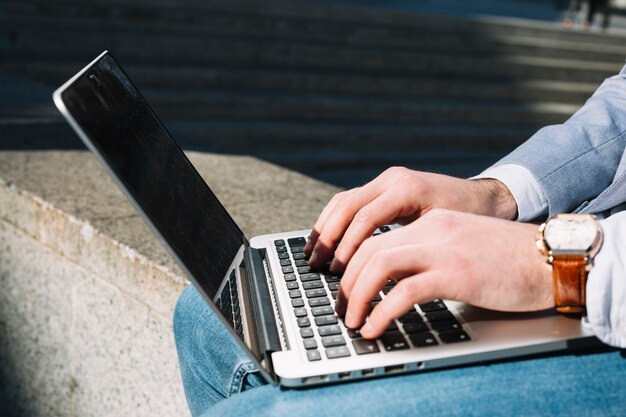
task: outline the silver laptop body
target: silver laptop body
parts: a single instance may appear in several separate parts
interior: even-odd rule
[[[309,270],[302,253],[302,242],[310,234],[308,230],[257,236],[248,240],[188,160],[114,58],[106,51],[53,93],[55,104],[81,139],[102,163],[176,260],[233,336],[250,355],[268,382],[289,387],[301,387],[414,372],[595,345],[599,342],[580,320],[547,311],[529,314],[508,314],[480,309],[458,302],[437,300],[420,306],[399,320],[378,340],[368,341],[346,328],[332,309],[340,278],[329,273]],[[383,298],[392,283],[376,298]],[[388,231],[386,226],[374,234]]]

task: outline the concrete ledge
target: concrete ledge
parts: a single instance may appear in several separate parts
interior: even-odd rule
[[[13,416],[24,415],[171,416],[188,414],[181,386],[171,328],[172,312],[177,296],[189,282],[91,154],[84,152],[1,152],[0,158],[0,338],[0,415]],[[191,153],[190,158],[248,236],[267,232],[310,227],[320,210],[337,189],[253,158]]]

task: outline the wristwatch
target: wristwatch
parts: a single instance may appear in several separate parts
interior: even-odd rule
[[[602,229],[593,215],[585,214],[558,214],[540,226],[537,234],[536,243],[539,250],[546,258],[547,263],[553,272],[554,291],[556,310],[561,313],[584,313],[586,305],[586,287],[587,275],[593,264],[593,259],[600,249],[603,237]]]

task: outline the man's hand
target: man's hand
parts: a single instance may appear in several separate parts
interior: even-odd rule
[[[358,247],[380,226],[394,222],[406,224],[411,222],[435,208],[442,208],[509,219],[514,219],[517,215],[517,208],[514,198],[503,184],[496,180],[478,180],[474,181],[395,167],[387,170],[371,182],[361,187],[339,193],[332,198],[317,220],[305,249],[305,253],[310,256],[309,263],[312,267],[321,267],[335,255],[330,267],[333,272],[343,271]]]
[[[336,309],[341,316],[345,311],[345,322],[348,327],[357,328],[361,326],[369,312],[370,302],[391,278],[398,282],[372,311],[361,332],[364,337],[375,338],[382,334],[394,318],[400,317],[414,305],[438,298],[462,301],[476,306],[503,311],[532,311],[554,307],[551,271],[545,267],[545,259],[535,247],[536,225],[512,222],[495,218],[445,210],[433,210],[408,226],[368,239],[361,245],[352,258],[342,278]]]

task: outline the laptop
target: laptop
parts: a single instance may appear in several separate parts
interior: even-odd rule
[[[598,341],[579,319],[563,316],[551,310],[527,314],[494,312],[447,300],[436,300],[420,305],[395,321],[378,340],[363,339],[357,330],[348,329],[334,311],[334,304],[341,278],[325,270],[311,270],[302,249],[310,230],[284,232],[247,238],[196,170],[115,59],[106,51],[53,93],[54,103],[85,144],[97,157],[164,244],[232,335],[249,355],[268,382],[288,387],[303,387],[416,372],[595,345]],[[373,305],[385,296],[395,283],[389,282],[373,301]],[[373,234],[385,233],[397,226],[384,226]]]

